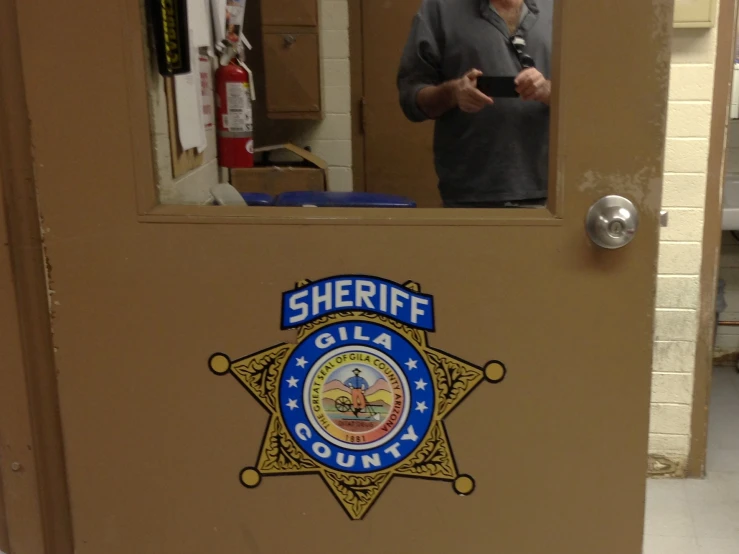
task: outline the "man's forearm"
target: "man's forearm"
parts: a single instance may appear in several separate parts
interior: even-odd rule
[[[431,119],[436,119],[440,117],[448,111],[456,107],[457,103],[455,91],[457,86],[457,80],[444,82],[440,85],[433,85],[422,88],[418,93],[416,99],[419,108]]]

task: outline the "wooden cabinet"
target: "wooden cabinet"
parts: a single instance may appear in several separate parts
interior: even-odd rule
[[[270,117],[277,118],[313,119],[321,117],[321,87],[318,36],[317,31],[293,29],[285,29],[273,31],[266,29],[263,38],[265,69],[265,83],[267,94],[267,110]]]
[[[685,28],[701,28],[712,27],[715,22],[716,8],[717,0],[676,0],[674,10],[674,26]]]
[[[316,0],[263,0],[261,11],[261,20],[263,26],[301,26],[318,27],[318,8]]]
[[[321,73],[317,0],[261,0],[261,16],[265,88],[267,116],[272,119],[322,119],[321,92]]]

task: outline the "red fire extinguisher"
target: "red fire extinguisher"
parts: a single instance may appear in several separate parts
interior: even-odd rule
[[[249,75],[246,69],[236,58],[232,58],[229,63],[219,66],[216,72],[217,136],[219,165],[228,168],[251,168],[254,164],[254,151],[252,134],[253,128],[251,96]]]

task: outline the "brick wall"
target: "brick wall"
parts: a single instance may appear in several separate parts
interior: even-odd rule
[[[672,66],[666,147],[663,205],[670,213],[669,226],[662,231],[659,255],[650,436],[650,453],[665,457],[683,469],[689,453],[692,400],[699,299],[699,279],[711,117],[716,40],[716,28],[706,30],[676,29],[673,40]]]

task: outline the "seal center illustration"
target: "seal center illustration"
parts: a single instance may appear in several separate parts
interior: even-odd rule
[[[314,428],[328,441],[338,446],[358,450],[379,446],[391,440],[402,427],[407,417],[409,405],[408,385],[405,375],[389,357],[371,347],[349,346],[332,351],[316,362],[307,377],[304,387],[304,407]]]

